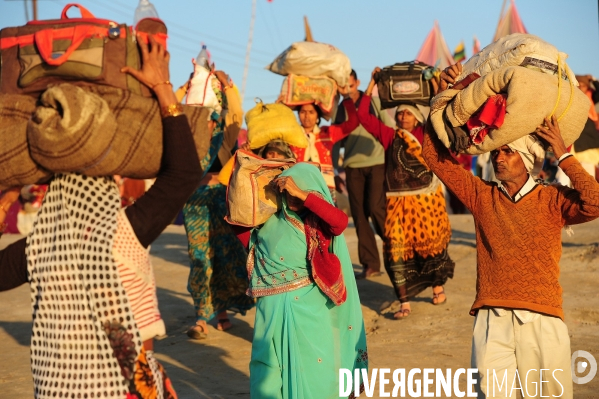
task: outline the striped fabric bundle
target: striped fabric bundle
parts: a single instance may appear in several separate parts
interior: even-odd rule
[[[97,85],[80,87],[69,84],[62,84],[48,88],[42,95],[38,107],[34,98],[21,95],[0,95],[0,189],[17,185],[34,184],[56,173],[76,172],[89,176],[100,176],[119,175],[132,178],[143,179],[155,177],[160,169],[163,142],[162,123],[158,102],[152,98],[146,98],[118,88]],[[199,159],[203,158],[208,152],[211,135],[207,122],[211,114],[210,110],[204,107],[184,106],[195,141]]]
[[[30,155],[26,132],[27,124],[35,109],[35,99],[29,96],[12,94],[0,96],[0,191],[9,187],[35,183],[50,177],[51,173],[34,162]]]

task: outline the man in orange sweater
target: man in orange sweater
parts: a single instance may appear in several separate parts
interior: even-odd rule
[[[472,351],[472,367],[479,370],[478,397],[514,397],[519,389],[524,397],[553,396],[572,399],[572,383],[570,342],[562,308],[562,289],[559,283],[559,261],[562,249],[561,232],[563,226],[591,221],[599,217],[599,185],[567,151],[560,133],[558,124],[554,117],[537,128],[536,135],[551,146],[561,168],[571,180],[573,188],[556,185],[546,186],[537,184],[530,174],[535,154],[539,148],[534,139],[526,138],[492,151],[491,156],[498,183],[483,181],[462,168],[436,136],[430,125],[424,139],[423,155],[429,167],[472,213],[475,222],[477,245],[477,271],[476,298],[470,312],[475,316]],[[454,81],[461,71],[461,65],[457,64],[446,69],[442,74],[441,90]]]

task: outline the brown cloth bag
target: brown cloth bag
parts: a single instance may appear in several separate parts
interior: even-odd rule
[[[26,128],[29,120],[35,109],[36,101],[30,96],[12,94],[14,95],[0,95],[0,191],[13,186],[21,186],[27,184],[32,184],[50,178],[51,173],[40,166],[31,158],[28,145]]]
[[[280,194],[270,186],[270,182],[284,171],[295,164],[295,159],[281,159],[271,160],[263,159],[253,153],[242,150],[238,150],[235,155],[235,165],[229,183],[227,191],[227,210],[226,221],[232,224],[250,227],[258,226],[266,222],[281,206]]]
[[[41,104],[36,110],[26,129],[33,159],[40,165],[54,172],[77,172],[90,176],[120,175],[124,177],[143,179],[155,177],[160,169],[162,153],[162,123],[158,102],[153,99],[135,95],[129,91],[106,86],[94,86],[78,87],[68,84],[61,84],[50,88],[42,95]],[[205,107],[183,106],[191,128],[200,160],[207,154],[210,143],[211,133],[207,124],[211,111]],[[83,108],[77,104],[96,104],[94,109]],[[106,119],[98,116],[108,110]],[[112,126],[116,126],[114,133],[111,132]],[[91,123],[95,120],[102,123]],[[108,141],[107,137],[114,137]]]

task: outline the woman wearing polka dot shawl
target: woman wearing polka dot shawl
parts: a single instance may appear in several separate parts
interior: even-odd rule
[[[153,356],[152,337],[165,334],[164,325],[157,307],[156,290],[147,247],[174,218],[201,178],[201,170],[189,124],[178,105],[169,80],[169,53],[150,37],[150,48],[139,39],[143,57],[143,68],[138,71],[125,67],[122,72],[129,73],[153,90],[163,111],[163,152],[162,167],[152,188],[133,205],[121,211],[118,187],[112,177],[89,177],[78,174],[57,174],[52,180],[31,234],[0,252],[0,290],[7,290],[26,282],[30,282],[33,313],[33,327],[31,343],[31,360],[35,398],[177,398],[162,367]]]

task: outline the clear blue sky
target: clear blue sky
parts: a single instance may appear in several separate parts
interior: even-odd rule
[[[422,0],[416,1],[394,0],[258,0],[253,44],[244,107],[246,111],[253,107],[253,97],[260,97],[267,102],[276,100],[283,78],[267,71],[263,68],[293,42],[304,40],[303,15],[308,16],[315,40],[335,45],[348,55],[365,88],[372,67],[413,60],[436,19],[452,52],[462,38],[466,42],[467,56],[472,56],[472,36],[477,35],[483,48],[491,41],[498,21],[503,0]],[[182,84],[191,71],[191,60],[199,51],[201,42],[206,43],[218,68],[227,71],[237,83],[241,85],[251,14],[251,0],[152,0],[161,18],[166,22],[169,29],[169,49],[172,55],[171,80],[178,85]],[[570,56],[567,61],[576,74],[592,74],[599,78],[599,17],[597,0],[515,0],[523,22],[529,33],[536,34]],[[131,24],[138,0],[83,0],[80,2],[97,16]],[[20,0],[0,0],[0,27],[17,26],[26,23],[24,2]],[[71,1],[59,0],[38,0],[38,19],[59,18],[63,6]]]

